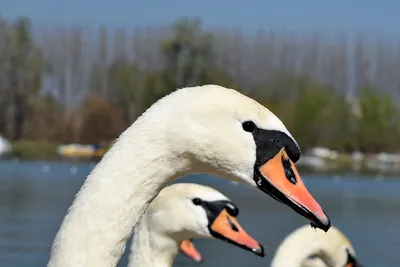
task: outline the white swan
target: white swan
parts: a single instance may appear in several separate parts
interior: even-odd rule
[[[285,238],[278,248],[271,263],[271,267],[358,267],[362,267],[362,264],[358,260],[354,249],[351,243],[345,235],[333,225],[327,233],[325,233],[319,230],[313,230],[307,225],[297,229]],[[199,258],[202,259],[201,255],[191,242],[191,246],[190,249],[181,249],[182,253],[189,257],[197,263]]]
[[[264,247],[247,234],[236,220],[239,210],[235,204],[225,196],[219,192],[209,187],[196,184],[189,184],[179,183],[164,188],[151,204],[135,229],[131,250],[128,267],[145,267],[149,266],[160,267],[167,267],[172,266],[174,260],[179,250],[179,246],[182,241],[192,238],[217,238],[228,242],[244,249],[251,251],[257,255],[264,257],[265,253]]]
[[[325,233],[317,229],[312,229],[306,225],[297,229],[285,238],[278,248],[271,263],[271,267],[285,267],[289,266],[298,267],[360,267],[362,266],[357,259],[355,251],[351,243],[345,235],[333,225],[327,233]]]
[[[115,266],[125,248],[126,241],[130,236],[134,227],[151,202],[164,187],[178,178],[191,173],[207,173],[247,184],[268,194],[310,220],[313,225],[327,231],[330,226],[330,220],[317,202],[307,190],[294,165],[300,156],[300,150],[296,142],[284,125],[274,114],[255,101],[233,90],[215,85],[205,85],[196,87],[180,89],[161,99],[154,104],[126,130],[122,134],[93,170],[87,178],[64,219],[53,243],[48,267],[66,267],[89,266],[104,267]]]

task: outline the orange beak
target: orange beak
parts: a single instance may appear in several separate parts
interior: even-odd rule
[[[246,232],[240,225],[236,219],[236,218],[228,214],[225,208],[213,222],[210,227],[210,230],[215,237],[219,238],[244,249],[252,252],[259,256],[264,257],[265,255],[265,250],[263,246],[249,235]]]
[[[287,205],[297,212],[310,220],[312,226],[320,228],[326,232],[330,227],[330,220],[319,204],[308,191],[303,182],[294,164],[288,156],[284,148],[282,148],[276,155],[261,166],[256,171],[255,175],[259,176],[257,183],[261,190],[269,194],[279,201]]]
[[[185,240],[181,242],[180,249],[182,252],[184,254],[193,260],[198,263],[202,262],[202,256],[194,246],[194,245],[191,240]]]

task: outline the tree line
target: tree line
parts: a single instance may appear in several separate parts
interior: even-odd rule
[[[157,99],[181,87],[213,83],[236,89],[260,102],[280,117],[304,149],[316,146],[322,146],[344,151],[362,150],[367,152],[394,151],[400,149],[400,126],[398,102],[400,78],[397,72],[400,68],[400,42],[394,39],[358,34],[285,31],[260,31],[255,34],[249,34],[236,30],[205,29],[198,19],[183,18],[168,26],[158,27],[138,27],[115,29],[102,25],[95,29],[75,26],[65,27],[34,28],[28,19],[22,18],[13,21],[0,20],[0,134],[14,140],[47,140],[60,143],[78,142],[83,143],[109,142],[117,136]]]

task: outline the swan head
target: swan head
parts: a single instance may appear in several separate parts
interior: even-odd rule
[[[347,256],[346,262],[344,266],[345,267],[363,267],[363,264],[360,263],[353,254],[347,247],[343,248],[345,249]]]
[[[318,237],[321,239],[321,243],[326,241],[331,244],[327,249],[327,253],[331,256],[332,260],[336,265],[334,266],[347,267],[361,267],[363,266],[357,258],[355,250],[352,244],[348,238],[337,228],[333,226],[332,231],[327,234],[320,233]]]
[[[327,233],[317,230],[312,229],[306,226],[302,226],[286,237],[278,249],[273,261],[279,261],[278,258],[286,258],[292,254],[298,254],[301,263],[299,266],[307,267],[316,266],[354,267],[361,267],[363,266],[357,258],[356,253],[349,239],[337,228],[333,226],[331,228]],[[270,266],[278,266],[282,264],[274,263]]]
[[[305,259],[304,264],[305,267],[310,266],[315,266],[317,262],[324,262],[323,266],[329,265],[327,266],[350,267],[364,267],[357,258],[355,251],[351,243],[348,239],[340,230],[333,226],[330,231],[326,234],[320,231],[316,231],[313,233],[307,233],[312,237],[312,241],[320,246],[310,255]],[[309,229],[304,229],[304,231],[309,232]]]
[[[209,187],[195,184],[176,183],[163,189],[158,196],[150,205],[147,214],[147,218],[152,231],[156,231],[158,235],[166,236],[174,239],[179,244],[185,240],[193,238],[214,238],[222,240],[249,251],[261,257],[265,257],[265,250],[263,246],[249,235],[241,226],[237,220],[239,209],[232,201],[219,192]]]
[[[319,204],[309,192],[304,184],[295,164],[299,160],[301,153],[299,146],[296,141],[279,118],[265,107],[252,99],[234,90],[215,85],[202,86],[180,89],[161,99],[150,108],[149,112],[157,121],[164,120],[166,125],[162,132],[167,134],[168,145],[167,149],[190,162],[190,172],[202,173],[206,172],[235,181],[243,182],[269,195],[288,206],[309,220],[312,226],[327,231],[331,226],[330,220]]]
[[[193,241],[192,239],[189,239],[182,241],[180,245],[180,251],[185,255],[190,258],[194,261],[198,263],[200,263],[204,260],[203,259],[200,253],[196,248],[193,243]]]

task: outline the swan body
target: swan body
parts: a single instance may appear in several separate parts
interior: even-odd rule
[[[179,247],[182,241],[193,238],[211,238],[215,237],[229,242],[263,257],[265,254],[264,248],[256,241],[245,232],[236,220],[239,210],[236,205],[225,196],[219,192],[209,187],[196,184],[177,183],[163,189],[150,205],[135,230],[133,239],[128,267],[145,267],[149,266],[160,267],[171,267],[175,257],[179,251]]]
[[[362,267],[356,256],[355,250],[347,237],[337,228],[332,226],[329,231],[325,233],[319,230],[314,230],[307,225],[305,225],[297,229],[286,237],[277,250],[272,260],[271,267],[356,267]],[[183,253],[197,262],[197,258],[203,258],[194,246],[190,251],[182,250]],[[196,250],[197,254],[191,253]]]
[[[190,173],[206,173],[246,184],[267,194],[285,204],[310,221],[312,225],[327,231],[330,226],[330,220],[318,203],[307,190],[294,164],[300,157],[300,147],[281,121],[270,111],[252,99],[241,94],[234,90],[215,85],[206,85],[180,89],[157,101],[120,135],[114,144],[88,176],[68,211],[53,242],[48,267],[85,267],[89,266],[108,267],[116,265],[135,226],[146,210],[148,206],[163,188],[175,180]]]

